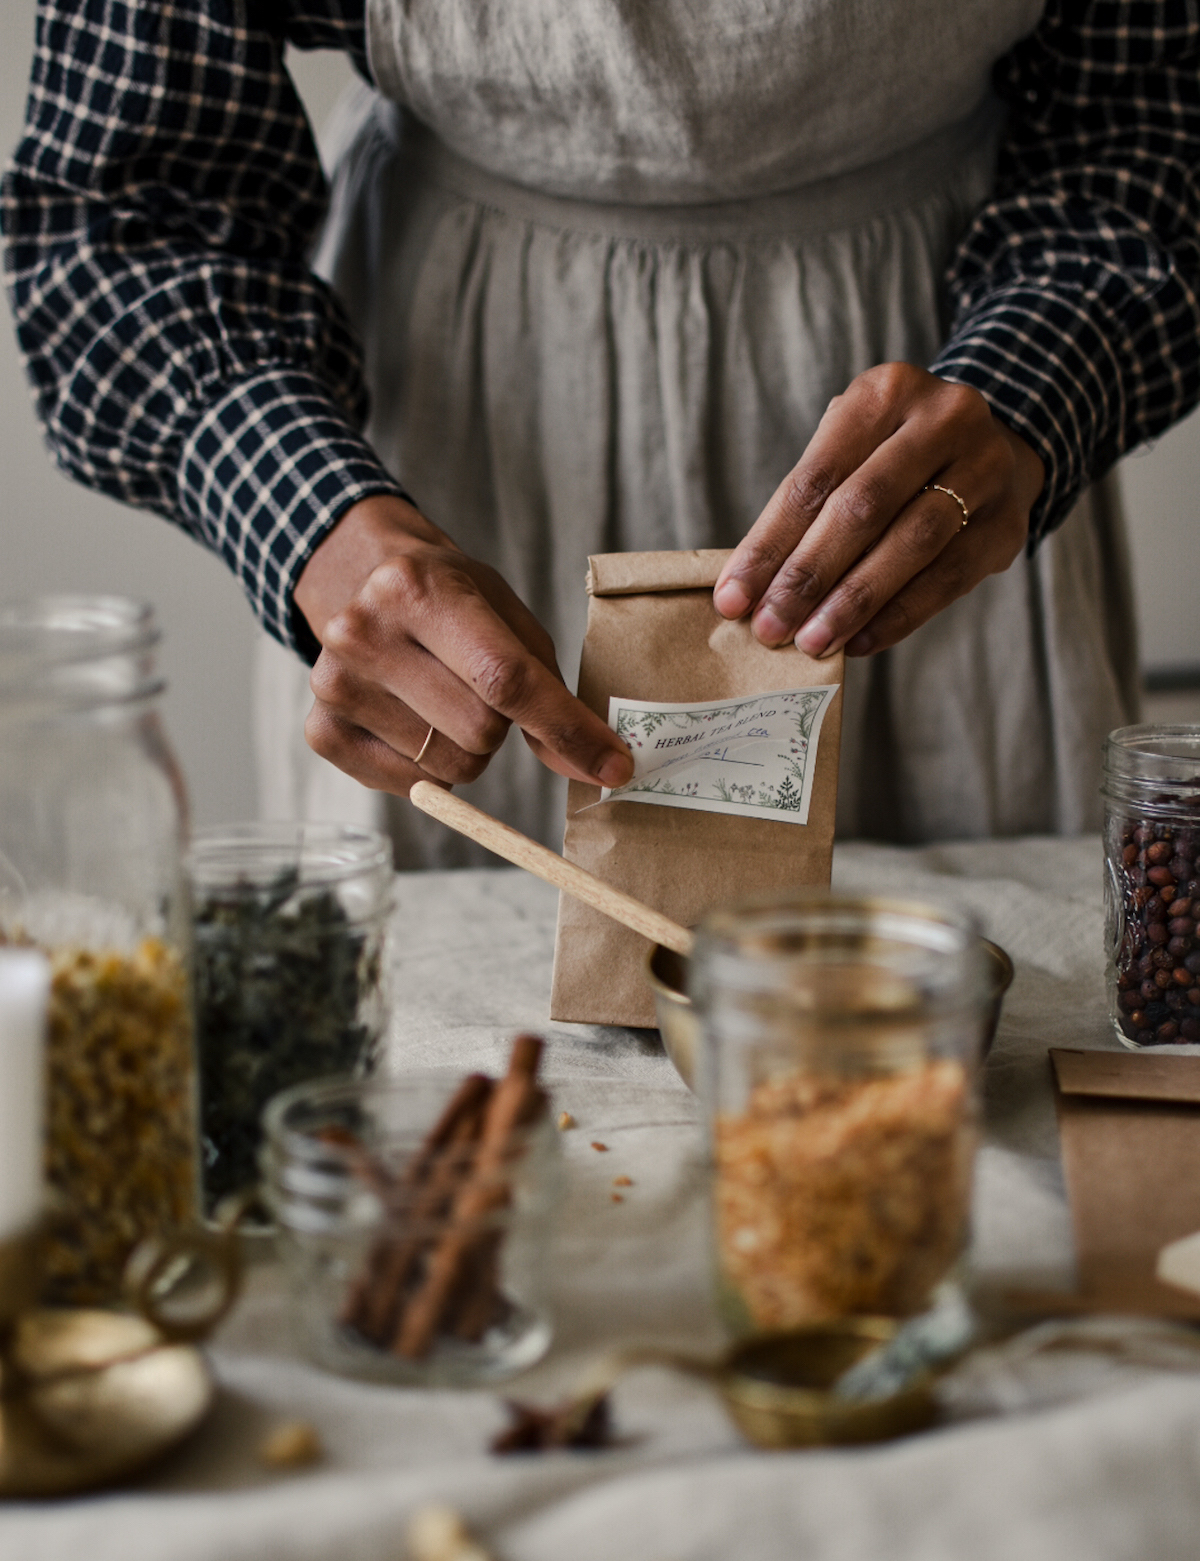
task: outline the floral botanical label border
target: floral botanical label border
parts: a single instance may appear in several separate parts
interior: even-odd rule
[[[720,813],[739,814],[801,824],[807,824],[821,725],[838,686],[824,686],[778,691],[706,704],[659,704],[611,697],[608,716],[609,725],[628,743],[636,764],[633,778],[622,787],[602,790],[601,801],[620,800]]]

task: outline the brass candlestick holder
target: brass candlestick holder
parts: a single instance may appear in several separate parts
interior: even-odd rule
[[[235,1231],[188,1231],[142,1242],[130,1259],[125,1282],[138,1315],[104,1310],[38,1307],[43,1268],[43,1230],[39,1227],[0,1242],[0,1497],[60,1496],[120,1482],[163,1455],[199,1425],[213,1400],[214,1385],[207,1363],[196,1346],[230,1309],[241,1287],[240,1249]]]

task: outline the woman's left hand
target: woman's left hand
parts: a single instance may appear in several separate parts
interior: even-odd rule
[[[801,649],[818,658],[844,647],[848,655],[868,655],[897,643],[989,574],[1004,571],[1023,549],[1031,510],[1044,482],[1044,465],[1028,444],[993,415],[983,395],[908,364],[890,363],[865,371],[831,402],[805,452],[723,569],[713,594],[718,611],[730,619],[752,614],[753,633],[765,644],[780,645],[792,638]],[[960,497],[970,518],[951,494],[928,489],[934,483]]]

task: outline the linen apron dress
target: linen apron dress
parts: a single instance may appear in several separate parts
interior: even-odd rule
[[[466,551],[496,567],[550,631],[572,687],[586,618],[585,561],[592,552],[734,546],[803,451],[828,401],[859,372],[882,361],[931,362],[944,336],[940,278],[974,210],[989,196],[1001,111],[988,86],[991,63],[1039,20],[1041,0],[549,0],[368,0],[371,65],[380,87],[345,106],[331,211],[317,266],[333,280],[367,346],[372,444],[430,517]],[[1134,718],[1136,665],[1129,577],[1118,513],[1099,487],[1037,552],[979,586],[893,650],[847,664],[838,832],[904,842],[1098,828],[1100,746],[1107,731]],[[260,753],[267,811],[291,817],[387,818],[400,867],[461,865],[487,858],[401,801],[368,793],[308,752],[299,729],[309,702],[305,669],[276,647],[259,669]],[[554,847],[561,846],[564,789],[514,732],[466,797]]]

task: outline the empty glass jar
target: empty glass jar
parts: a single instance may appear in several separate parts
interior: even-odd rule
[[[787,1329],[820,1318],[859,1314],[904,1315],[920,1311],[958,1259],[966,1241],[976,1130],[975,1075],[986,1004],[980,950],[971,923],[954,912],[923,905],[812,894],[717,912],[701,927],[692,989],[706,1034],[702,1080],[711,1137],[714,1233],[719,1307],[736,1334]]]

